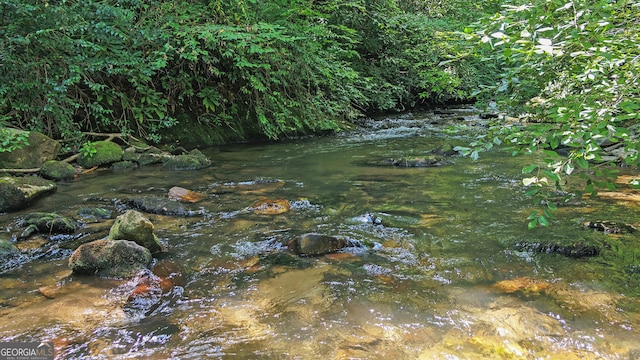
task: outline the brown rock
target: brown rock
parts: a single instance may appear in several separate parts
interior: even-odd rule
[[[298,255],[322,255],[334,252],[347,246],[347,241],[344,239],[320,234],[308,233],[309,234],[304,234],[294,238],[287,244],[290,251]]]
[[[206,198],[206,194],[195,192],[181,187],[172,187],[169,191],[168,195],[169,199],[179,201],[192,203],[196,203]]]

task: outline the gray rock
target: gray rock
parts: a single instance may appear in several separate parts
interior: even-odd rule
[[[46,180],[36,176],[20,177],[5,176],[0,178],[0,212],[13,211],[26,208],[32,201],[44,195],[56,191],[56,184],[50,180]]]
[[[13,257],[19,253],[19,250],[14,246],[12,242],[4,239],[0,239],[0,260],[5,261],[8,259]]]
[[[78,274],[99,275],[97,276],[126,278],[133,277],[136,273],[148,267],[152,260],[152,256],[149,250],[139,245],[132,241],[124,240],[115,240],[103,239],[80,245],[74,252],[69,259],[69,266],[74,273]]]
[[[72,180],[75,176],[75,170],[72,165],[61,161],[53,160],[49,160],[44,163],[41,168],[40,173],[44,178],[54,180]]]
[[[20,149],[16,149],[10,152],[0,152],[0,168],[8,168],[23,169],[38,168],[42,166],[46,161],[56,159],[62,146],[58,141],[54,140],[43,134],[38,132],[27,132],[15,129],[6,129],[7,131],[15,133],[28,133],[27,143],[29,143]]]
[[[334,252],[347,246],[348,242],[344,239],[320,234],[308,233],[296,237],[288,242],[288,249],[292,252],[298,255],[321,255]]]
[[[109,232],[109,239],[114,240],[130,240],[146,248],[152,253],[156,253],[162,251],[162,246],[154,232],[154,225],[140,212],[133,210],[129,210],[123,214],[117,217]]]

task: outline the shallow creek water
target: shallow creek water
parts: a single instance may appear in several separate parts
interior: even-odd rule
[[[363,129],[335,136],[270,144],[233,145],[202,150],[214,162],[210,168],[194,171],[166,171],[158,164],[126,172],[102,170],[59,185],[58,191],[23,212],[1,215],[0,229],[16,234],[15,219],[28,212],[49,211],[77,218],[80,207],[97,206],[111,210],[115,216],[124,209],[117,199],[137,194],[164,197],[173,185],[207,194],[205,200],[191,206],[195,216],[184,217],[147,214],[166,250],[155,259],[151,270],[171,283],[151,300],[137,305],[129,300],[135,281],[71,275],[66,262],[71,252],[58,245],[65,240],[40,236],[18,243],[27,256],[22,266],[0,273],[0,341],[54,341],[57,358],[244,359],[640,359],[640,325],[639,276],[637,254],[606,254],[590,258],[574,259],[556,254],[522,252],[512,247],[517,241],[551,237],[580,239],[594,232],[583,227],[582,222],[603,219],[633,224],[638,218],[638,206],[606,199],[585,201],[561,208],[552,228],[527,230],[525,219],[533,206],[520,187],[522,160],[498,151],[485,154],[477,161],[453,156],[447,165],[425,168],[406,168],[380,164],[380,160],[423,155],[445,144],[465,145],[465,134],[449,130],[480,121],[471,109],[451,109],[440,112],[415,113],[363,123]],[[294,236],[310,232],[346,237],[356,244],[335,254],[300,258],[289,253],[284,244]],[[290,210],[280,214],[258,214],[244,209],[263,199],[290,201]],[[104,235],[113,219],[86,224]],[[622,258],[624,265],[612,265]]]

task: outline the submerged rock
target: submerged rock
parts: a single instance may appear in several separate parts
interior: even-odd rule
[[[35,176],[19,177],[5,176],[0,178],[0,212],[20,210],[25,208],[34,200],[44,195],[55,191],[57,187],[54,182]]]
[[[169,199],[179,201],[185,202],[194,203],[198,202],[206,198],[206,194],[196,192],[180,187],[175,186],[170,189],[168,195]]]
[[[548,292],[552,288],[552,284],[548,283],[548,282],[528,277],[520,277],[515,279],[505,280],[500,281],[492,285],[492,288],[505,293],[514,293],[519,292],[523,293],[527,295],[538,295],[543,292]]]
[[[447,163],[447,160],[443,156],[432,154],[430,154],[423,157],[405,157],[398,159],[393,159],[388,161],[394,166],[401,167],[435,167],[443,165]]]
[[[137,272],[148,267],[152,260],[151,252],[146,248],[139,245],[132,241],[124,240],[115,240],[103,239],[87,243],[82,245],[75,250],[69,259],[69,266],[74,273],[79,274],[97,275],[100,276],[125,278],[134,276]]]
[[[605,221],[590,221],[583,224],[585,227],[589,228],[609,234],[632,233],[636,232],[638,230],[634,226],[626,224],[622,224],[613,222]]]
[[[308,233],[296,237],[288,242],[288,249],[292,252],[298,255],[322,255],[334,252],[348,246],[348,242],[344,238],[340,238],[314,233]]]
[[[546,253],[554,253],[573,258],[578,258],[598,256],[605,249],[605,245],[603,243],[587,239],[580,239],[573,241],[551,240],[529,243],[527,242],[515,244],[517,249],[526,251]]]
[[[15,247],[12,242],[4,239],[0,239],[0,259],[1,261],[5,261],[9,258],[13,257],[19,253],[19,249]]]
[[[139,272],[131,281],[134,285],[133,289],[128,295],[127,300],[124,306],[125,311],[131,314],[140,313],[138,314],[145,315],[156,307],[164,294],[168,293],[174,286],[173,282],[168,279],[159,276],[146,269]]]
[[[104,208],[96,207],[83,207],[78,211],[78,215],[84,218],[103,219],[112,219],[112,211]]]
[[[165,198],[149,196],[140,196],[123,200],[124,203],[134,208],[148,213],[164,215],[183,216],[194,216],[198,214],[197,212],[186,207],[181,203]]]
[[[130,240],[146,248],[152,253],[156,253],[162,251],[162,246],[154,232],[154,226],[142,213],[132,210],[130,210],[117,217],[109,232],[109,239],[114,240]]]
[[[247,210],[256,214],[269,215],[275,215],[284,213],[290,210],[291,206],[288,200],[284,199],[279,199],[275,200],[260,200],[251,205]]]

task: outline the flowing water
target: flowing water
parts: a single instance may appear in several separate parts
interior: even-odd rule
[[[19,266],[7,267],[0,275],[0,341],[54,341],[57,358],[250,359],[640,359],[640,266],[636,254],[612,245],[640,241],[636,235],[596,235],[581,224],[586,221],[607,220],[632,224],[638,219],[638,207],[617,200],[591,199],[562,206],[551,228],[526,230],[526,219],[533,206],[520,187],[522,160],[498,151],[485,154],[477,161],[453,156],[443,166],[418,168],[389,165],[385,160],[424,155],[445,145],[466,145],[465,131],[480,120],[470,109],[453,109],[366,121],[362,129],[335,136],[265,144],[234,145],[202,150],[212,159],[212,167],[194,171],[166,171],[158,164],[125,172],[102,170],[59,185],[58,191],[34,204],[28,211],[1,215],[0,228],[13,235],[21,231],[15,220],[30,211],[56,212],[83,221],[96,237],[105,236],[113,219],[87,219],[77,215],[82,207],[101,207],[116,215],[125,209],[122,198],[140,195],[166,198],[169,188],[178,186],[206,194],[205,200],[191,205],[192,217],[147,214],[166,250],[155,258],[151,270],[167,285],[136,300],[131,294],[139,289],[140,277],[130,280],[108,279],[70,274],[67,262],[72,250],[63,244],[79,240],[42,234],[17,243],[24,254]],[[572,258],[552,253],[524,251],[513,244],[550,238],[579,239],[592,236],[602,236],[609,249],[598,257]],[[333,254],[311,257],[291,255],[285,244],[296,235],[311,232],[347,238],[351,246]],[[260,214],[251,210],[252,203],[287,200],[291,208],[279,214]]]

